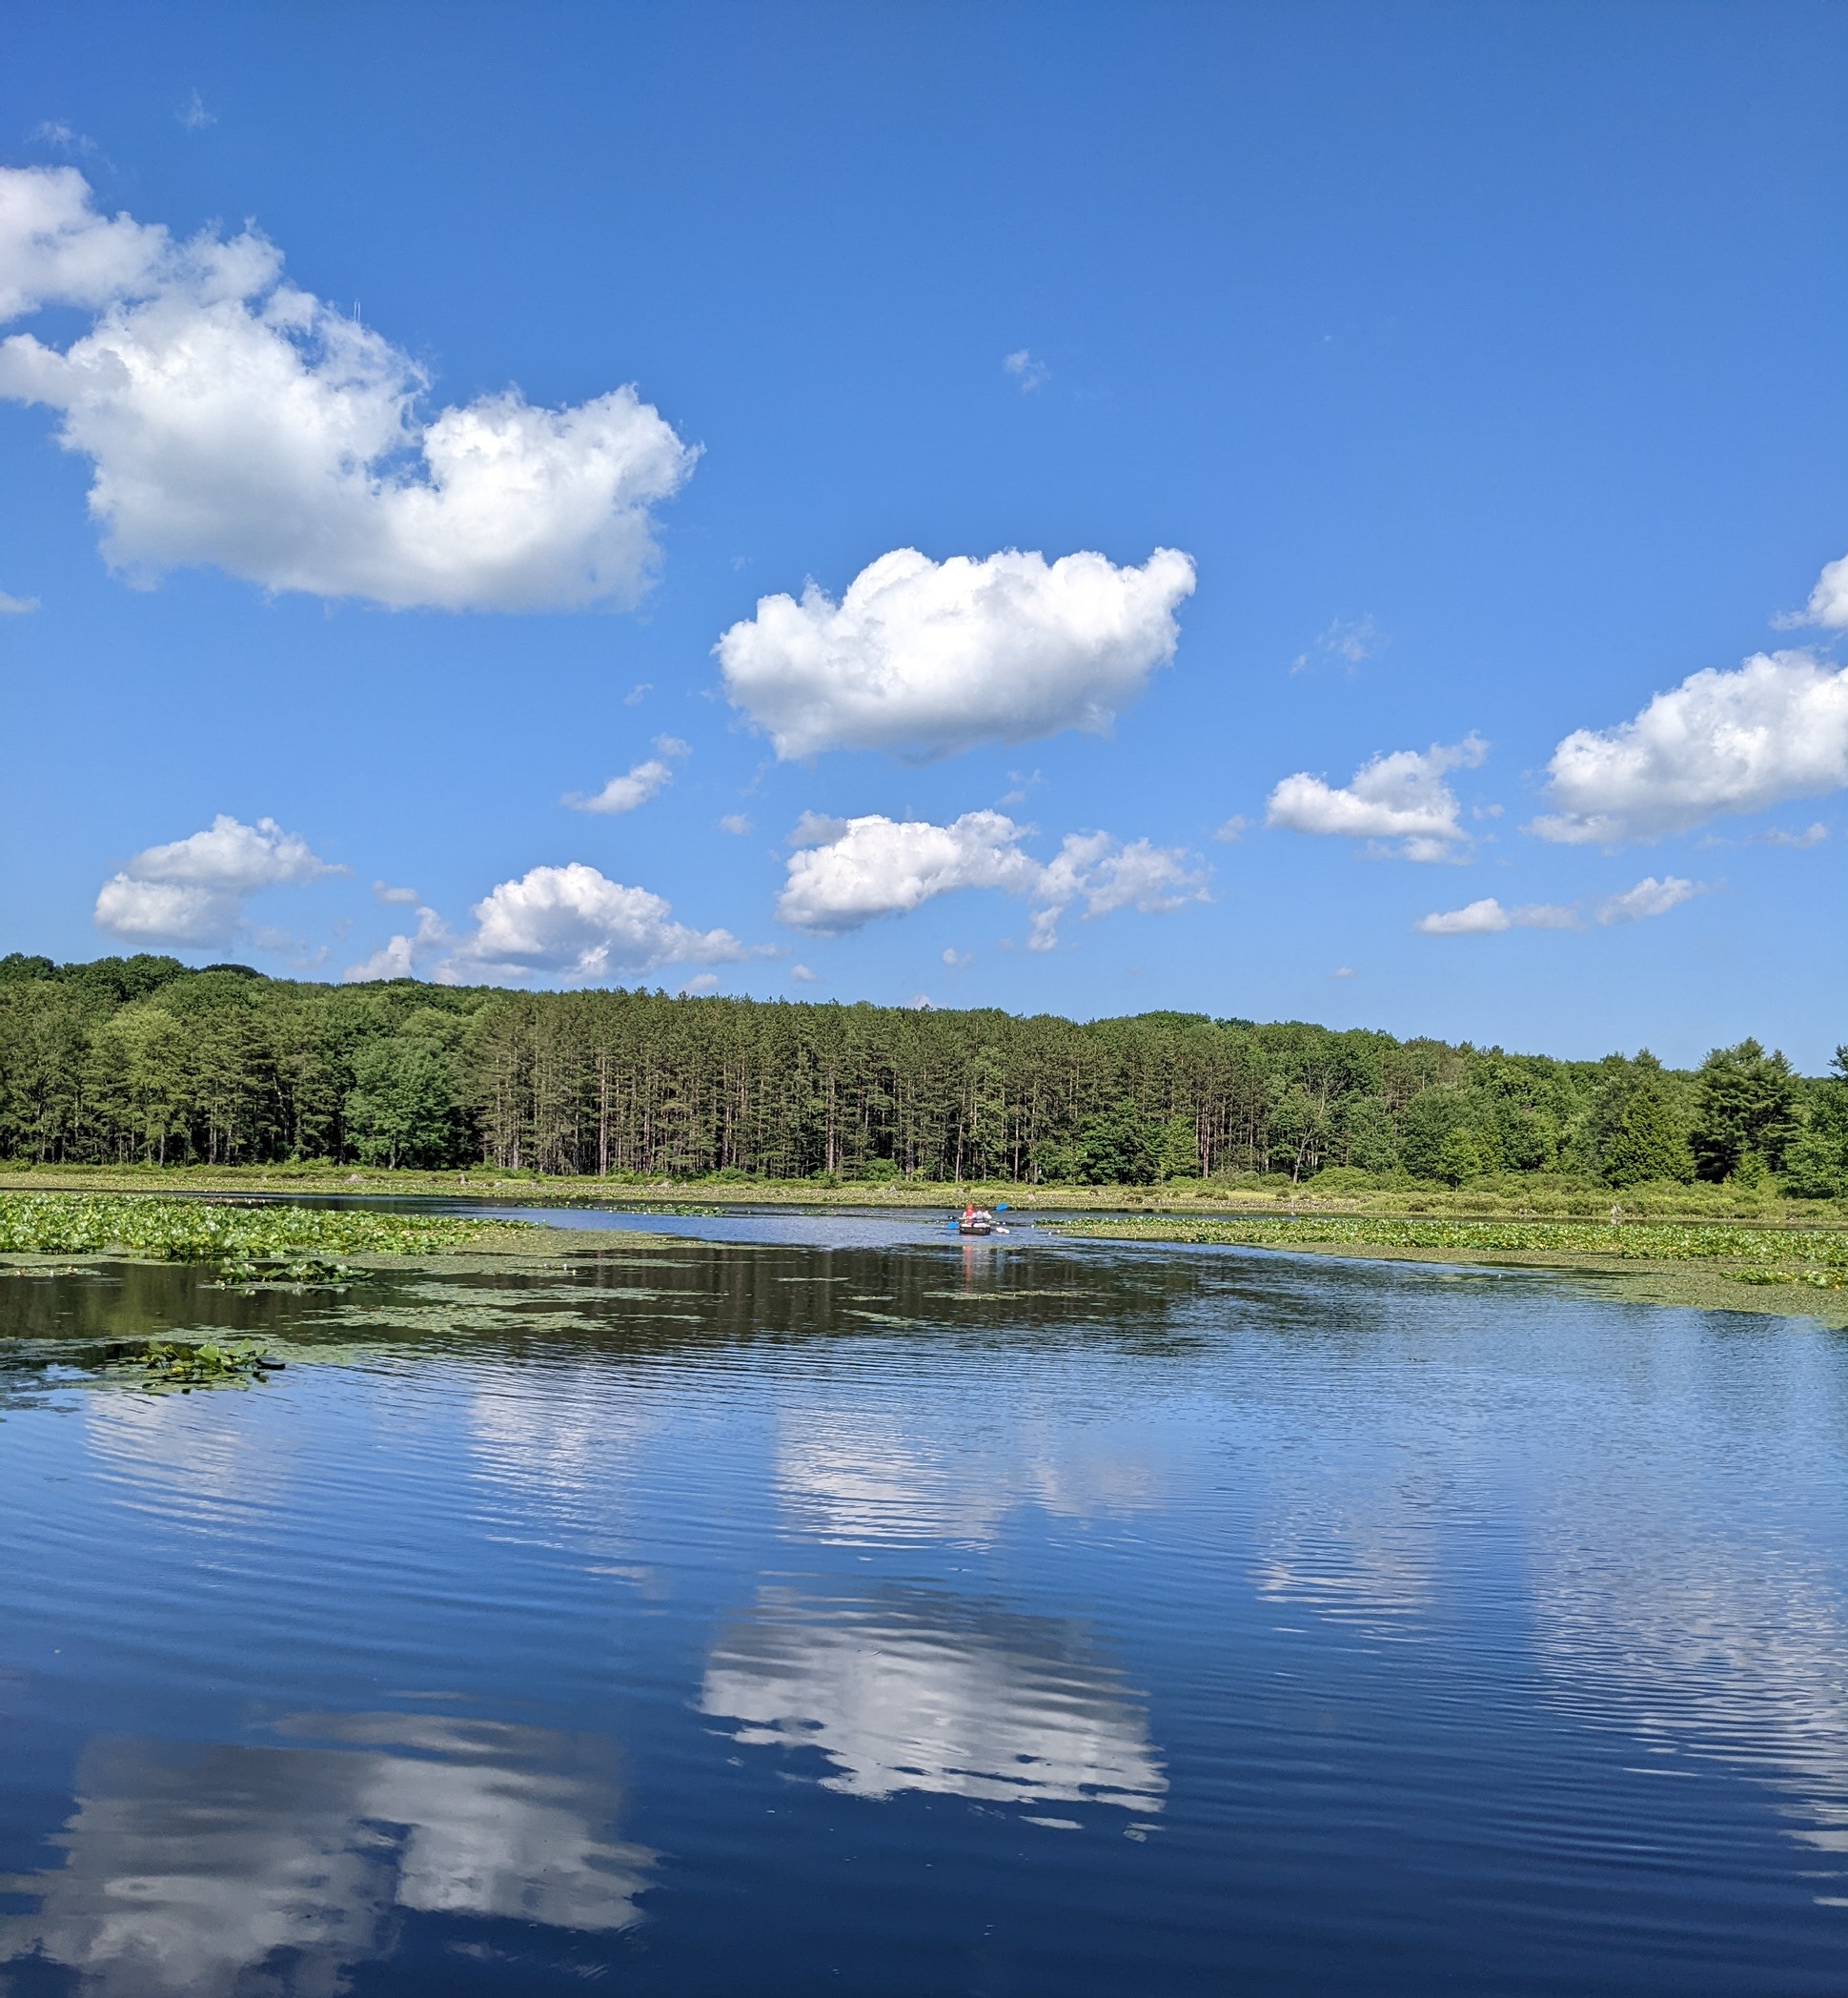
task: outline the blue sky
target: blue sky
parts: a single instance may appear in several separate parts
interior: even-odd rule
[[[73,958],[144,947],[335,979],[356,968],[1102,1014],[1160,1007],[1371,1026],[1582,1055],[1646,1044],[1678,1061],[1752,1031],[1815,1070],[1844,1036],[1848,831],[1848,19],[1838,7],[145,8],[15,10],[0,93],[0,594],[8,785],[0,946]]]

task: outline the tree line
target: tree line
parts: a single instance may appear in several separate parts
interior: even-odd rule
[[[1670,1070],[1647,1052],[1577,1063],[1373,1032],[1163,1012],[1081,1023],[1054,1016],[684,997],[623,989],[533,993],[402,981],[350,987],[271,979],[238,965],[193,969],[153,954],[63,965],[17,954],[0,959],[0,1157],[21,1162],[114,1164],[328,1162],[627,1176],[1122,1183],[1266,1173],[1302,1181],[1334,1170],[1456,1185],[1502,1173],[1566,1173],[1620,1187],[1649,1181],[1771,1181],[1805,1198],[1848,1194],[1848,1046],[1826,1077],[1804,1077],[1754,1040],[1713,1051],[1697,1070]]]

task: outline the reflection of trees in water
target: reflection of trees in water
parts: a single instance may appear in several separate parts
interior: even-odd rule
[[[779,1590],[764,1590],[750,1616],[722,1630],[709,1656],[700,1702],[704,1713],[740,1722],[735,1738],[746,1743],[817,1749],[833,1767],[823,1785],[850,1795],[880,1800],[906,1790],[1030,1804],[1092,1802],[1147,1813],[1161,1809],[1168,1778],[1148,1736],[1147,1710],[1072,1622],[1006,1613],[982,1602],[922,1590],[892,1588],[858,1600],[820,1600]]]
[[[618,1804],[606,1744],[523,1726],[409,1715],[299,1717],[277,1731],[315,1746],[196,1745],[99,1736],[84,1753],[77,1807],[61,1835],[65,1865],[4,1883],[10,1892],[38,1897],[37,1912],[0,1920],[0,1963],[34,1954],[81,1972],[84,1989],[111,1998],[213,1998],[254,1988],[315,1998],[345,1989],[344,1967],[391,1953],[402,1917],[508,1918],[562,1931],[610,1932],[634,1924],[655,1855],[602,1836]]]

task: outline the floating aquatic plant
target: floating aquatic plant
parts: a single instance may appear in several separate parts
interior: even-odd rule
[[[1295,1244],[1483,1254],[1591,1254],[1631,1261],[1716,1260],[1764,1267],[1800,1265],[1848,1271],[1848,1233],[1825,1230],[1782,1230],[1710,1224],[1419,1219],[1319,1213],[1215,1219],[1105,1218],[1046,1224],[1049,1231],[1081,1236],[1209,1245],[1289,1247]]]
[[[194,1343],[152,1339],[113,1357],[112,1366],[129,1369],[139,1376],[139,1384],[152,1390],[177,1390],[185,1394],[201,1387],[246,1386],[282,1369],[285,1363],[251,1348],[224,1346],[211,1341]]]
[[[497,1237],[541,1233],[529,1223],[453,1215],[384,1213],[374,1211],[311,1208],[272,1202],[0,1193],[0,1254],[74,1254],[114,1252],[145,1259],[214,1264],[232,1284],[323,1284],[339,1281],[347,1274],[342,1258],[357,1254],[422,1255],[474,1247]]]

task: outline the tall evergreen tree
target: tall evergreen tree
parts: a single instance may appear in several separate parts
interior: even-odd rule
[[[1785,1149],[1796,1132],[1796,1092],[1792,1069],[1781,1052],[1767,1053],[1756,1039],[1748,1039],[1734,1047],[1712,1050],[1699,1070],[1697,1106],[1691,1140],[1698,1174],[1703,1180],[1718,1181],[1737,1175],[1751,1154],[1773,1172],[1781,1167]]]

